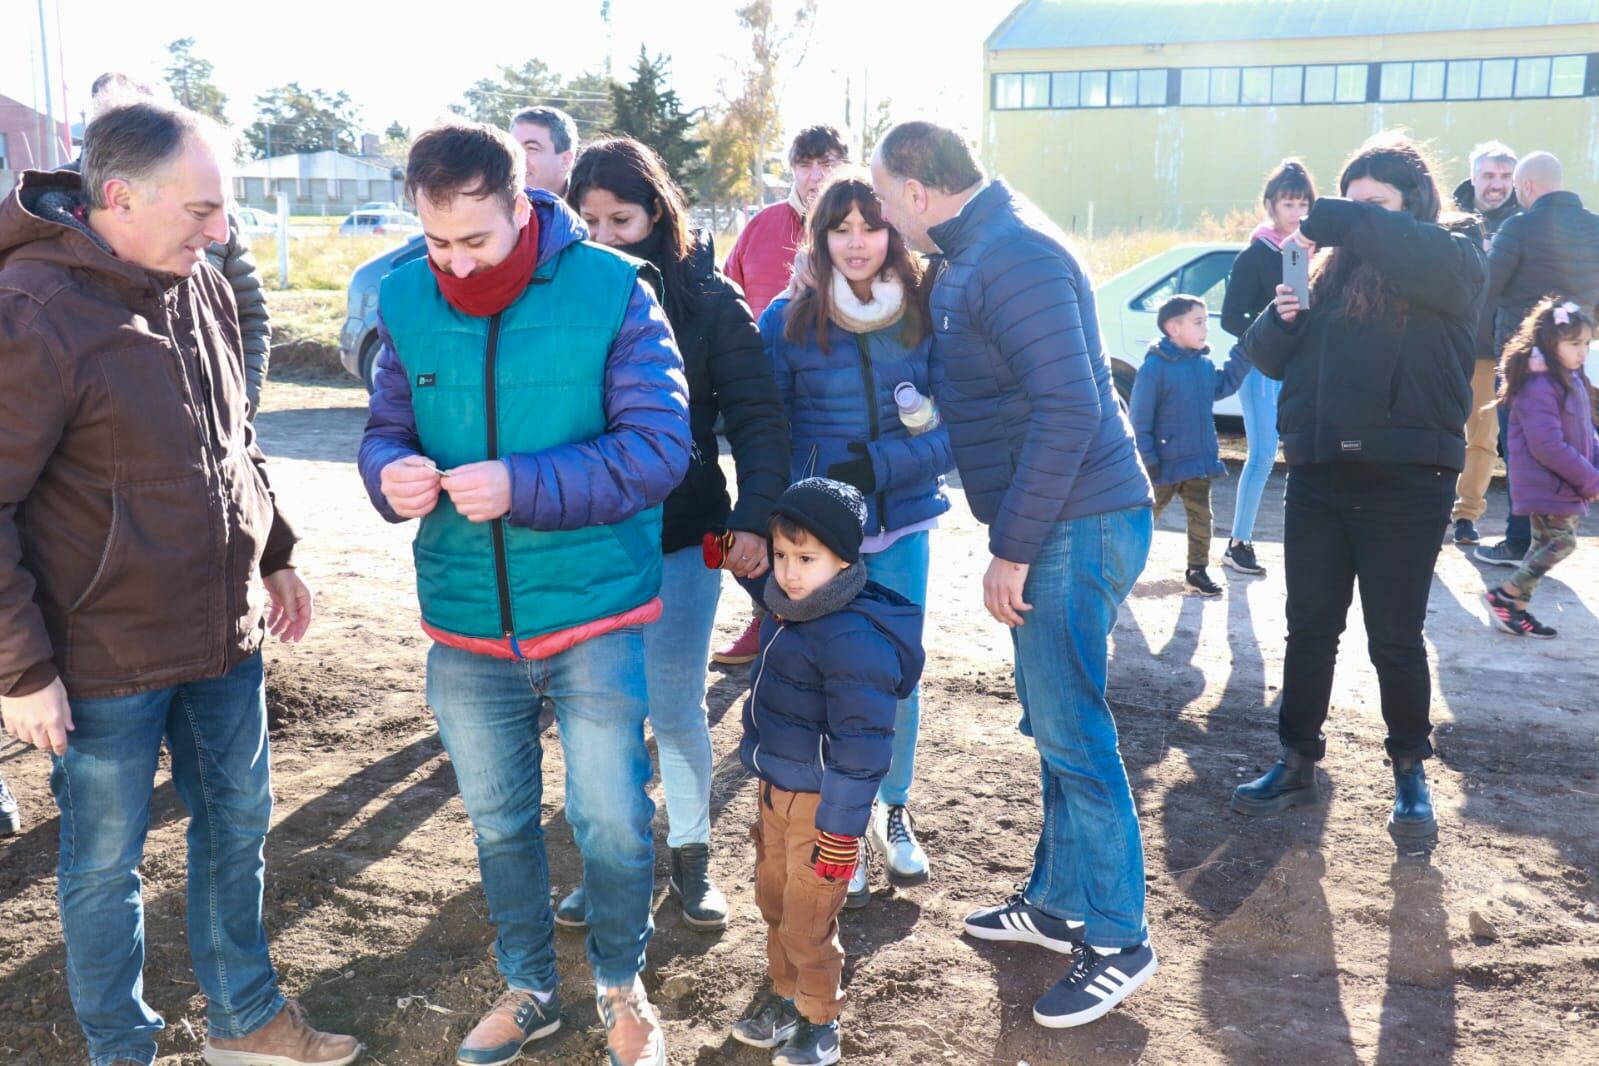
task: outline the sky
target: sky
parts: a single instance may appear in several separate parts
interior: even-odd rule
[[[215,64],[214,82],[228,95],[228,118],[240,128],[250,123],[257,94],[294,80],[304,87],[349,92],[370,132],[381,132],[395,118],[414,132],[431,124],[477,79],[537,57],[565,76],[603,69],[609,52],[614,73],[624,81],[641,44],[671,58],[670,79],[687,108],[716,103],[719,85],[736,85],[736,61],[748,42],[736,21],[736,0],[612,0],[609,35],[600,14],[601,0],[561,4],[475,0],[469,19],[451,20],[451,5],[405,5],[425,15],[384,17],[374,5],[284,0],[268,5],[189,0],[130,5],[122,0],[0,0],[0,93],[44,110],[39,5],[44,5],[50,79],[58,118],[65,110],[76,121],[87,104],[88,86],[99,73],[113,69],[158,74],[168,60],[167,43],[192,35],[195,53]],[[890,99],[894,118],[935,117],[975,133],[981,117],[982,42],[1014,6],[1015,0],[906,3],[889,0],[819,0],[818,18],[786,80],[782,106],[788,132],[819,121],[842,125],[847,82],[857,98]],[[779,11],[792,10],[794,0],[778,0]]]

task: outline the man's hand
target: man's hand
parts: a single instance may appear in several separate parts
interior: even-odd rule
[[[49,686],[27,696],[0,698],[0,714],[4,719],[5,731],[19,741],[61,756],[66,753],[68,744],[67,734],[74,730],[68,698],[62,683],[58,677]]]
[[[1019,612],[1031,611],[1032,606],[1024,601],[1023,594],[1025,583],[1030,569],[1029,565],[993,557],[983,579],[984,605],[995,619],[1012,628],[1025,624],[1025,619]]]
[[[456,468],[441,476],[440,485],[450,496],[452,503],[461,514],[471,522],[486,522],[501,518],[509,512],[511,503],[511,483],[509,469],[503,461],[491,460],[466,465]]]
[[[754,579],[764,576],[769,568],[767,540],[757,534],[744,531],[732,531],[733,545],[728,554],[727,567],[737,578]]]
[[[414,455],[390,462],[380,472],[380,489],[392,509],[402,518],[419,518],[428,514],[436,505],[439,497],[441,477],[435,466],[425,457]]]
[[[292,568],[285,568],[262,578],[271,604],[267,621],[269,633],[285,643],[297,643],[303,638],[311,623],[313,615],[313,597],[310,590]]]

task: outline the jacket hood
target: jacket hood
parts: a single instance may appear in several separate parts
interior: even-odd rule
[[[922,645],[923,611],[920,607],[896,592],[869,580],[847,609],[861,614],[870,624],[887,638],[895,650],[899,661],[902,682],[895,694],[898,700],[908,699],[922,671],[924,656]]]
[[[116,257],[107,246],[90,228],[74,216],[73,209],[84,202],[80,175],[69,171],[25,171],[0,208],[0,267],[31,261],[94,273],[118,289],[141,294],[149,293],[153,287],[169,288],[183,280],[174,275],[152,271]]]
[[[590,234],[580,217],[560,198],[546,190],[530,188],[526,190],[539,224],[539,243],[536,268],[540,268],[569,246],[589,240]]]
[[[1211,350],[1209,346],[1196,350],[1185,349],[1178,346],[1169,338],[1164,338],[1153,342],[1149,345],[1148,354],[1158,355],[1169,362],[1178,362],[1203,356],[1208,357]]]

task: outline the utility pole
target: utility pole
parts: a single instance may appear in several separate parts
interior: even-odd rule
[[[45,111],[48,132],[43,141],[44,159],[46,168],[53,171],[58,166],[57,143],[58,133],[53,112],[53,97],[48,56],[48,42],[44,0],[37,0],[37,6],[41,47],[41,59],[45,92]]]

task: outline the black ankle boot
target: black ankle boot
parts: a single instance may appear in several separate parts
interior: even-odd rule
[[[1239,786],[1234,790],[1230,805],[1235,812],[1256,817],[1278,814],[1296,805],[1313,805],[1319,802],[1315,773],[1315,760],[1284,744],[1281,758],[1259,779]]]
[[[1388,823],[1389,834],[1397,839],[1409,841],[1422,840],[1436,836],[1437,825],[1422,760],[1413,758],[1394,758],[1393,769],[1396,785],[1396,799]]]
[[[672,850],[669,892],[682,908],[685,921],[696,928],[721,930],[727,926],[728,905],[724,895],[712,882],[709,875],[708,844],[687,844]]]

